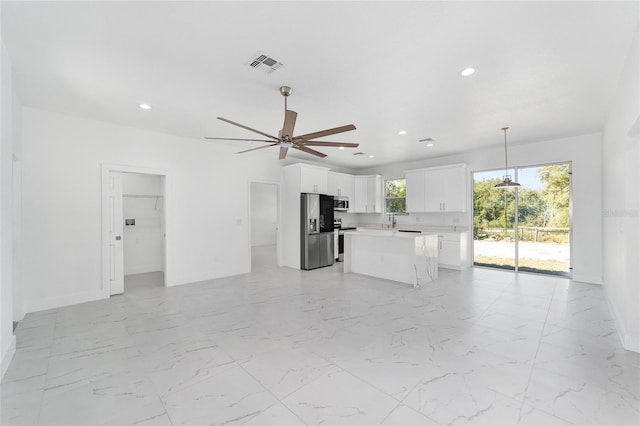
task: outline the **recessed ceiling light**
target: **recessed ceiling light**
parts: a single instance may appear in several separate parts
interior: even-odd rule
[[[433,143],[429,143],[425,146],[429,147],[433,147],[435,145]]]
[[[468,67],[459,72],[459,75],[465,77],[473,75],[476,71],[476,68],[470,67]]]
[[[369,158],[375,158],[375,155],[369,155]]]
[[[143,103],[138,106],[142,109],[148,110],[151,109],[151,106],[145,103]]]
[[[344,146],[340,146],[339,149],[339,150],[343,150],[346,148]]]
[[[407,134],[407,131],[405,130],[401,130],[397,133],[400,135],[404,135]]]

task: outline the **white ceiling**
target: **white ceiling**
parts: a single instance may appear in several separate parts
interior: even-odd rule
[[[320,162],[356,169],[387,163],[441,155],[503,143],[502,126],[510,125],[509,144],[601,131],[638,23],[640,2],[382,2],[20,2],[2,1],[2,38],[12,60],[17,91],[25,105],[199,139],[205,136],[252,137],[258,136],[215,119],[218,115],[276,135],[283,121],[283,99],[277,88],[284,84],[294,88],[288,107],[298,112],[296,135],[353,122],[358,130],[326,139],[361,143],[359,150],[323,149],[329,156]],[[257,52],[263,52],[285,64],[270,75],[247,66]],[[457,73],[468,65],[479,68],[473,77],[463,78]],[[416,141],[428,137],[436,139],[432,149]],[[154,106],[149,112],[137,108],[142,101]],[[239,150],[257,146],[234,141]],[[357,151],[376,156],[352,156]],[[275,161],[278,149],[269,147]],[[301,152],[299,158],[316,159]]]

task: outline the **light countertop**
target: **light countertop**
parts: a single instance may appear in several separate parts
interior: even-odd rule
[[[434,233],[463,233],[468,231],[467,227],[449,226],[426,226],[406,225],[396,224],[396,228],[389,228],[386,223],[384,224],[375,224],[353,225],[348,226],[356,226],[358,230],[385,231],[392,231],[405,230],[420,231],[427,234]]]

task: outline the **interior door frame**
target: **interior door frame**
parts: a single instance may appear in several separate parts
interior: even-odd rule
[[[102,163],[101,168],[101,228],[102,276],[101,288],[103,296],[107,298],[111,296],[110,281],[110,267],[109,254],[104,248],[109,238],[109,179],[112,172],[123,173],[133,173],[164,176],[164,245],[163,249],[164,253],[164,285],[166,288],[171,276],[169,257],[167,227],[171,213],[170,206],[170,176],[167,170],[135,166]]]
[[[262,180],[249,180],[248,185],[247,192],[248,218],[247,222],[248,228],[247,244],[249,249],[249,266],[251,271],[252,245],[252,220],[251,216],[252,212],[252,183],[261,184],[275,185],[277,198],[276,203],[277,208],[276,217],[277,228],[276,235],[277,266],[282,266],[282,226],[281,222],[282,218],[281,211],[282,211],[281,200],[281,183],[276,181]]]
[[[514,181],[518,181],[518,169],[540,167],[554,165],[569,164],[569,269],[567,278],[573,278],[573,250],[574,252],[573,240],[573,165],[571,160],[563,160],[537,164],[510,166],[509,169],[513,169],[514,173]],[[474,201],[473,203],[475,176],[476,173],[499,171],[504,170],[499,168],[494,169],[474,170],[471,171],[470,202],[471,209],[470,222],[470,261],[471,267],[492,268],[489,266],[479,266],[474,264],[475,255],[474,242]],[[514,268],[511,272],[538,274],[537,272],[519,271],[519,262],[518,243],[519,245],[518,230],[519,225],[518,216],[518,203],[519,197],[516,196],[514,201],[515,211],[514,225],[515,233],[515,237]],[[502,270],[509,271],[507,269]]]

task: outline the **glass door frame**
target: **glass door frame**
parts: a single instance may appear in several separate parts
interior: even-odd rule
[[[516,193],[514,197],[514,240],[515,244],[514,257],[514,263],[515,267],[513,270],[489,266],[474,264],[475,255],[474,238],[474,218],[475,214],[474,197],[475,174],[479,173],[490,172],[504,172],[504,169],[499,168],[495,169],[471,170],[471,180],[470,202],[471,210],[470,221],[471,229],[470,236],[471,242],[470,246],[471,252],[471,267],[487,268],[508,271],[539,275],[550,275],[554,276],[556,274],[546,274],[541,272],[519,271],[519,217],[518,212],[519,194],[517,188],[513,189]],[[572,160],[545,163],[515,166],[510,166],[508,170],[513,170],[514,174],[514,181],[518,183],[518,173],[520,169],[548,166],[568,164],[569,168],[568,175],[569,173],[569,264],[567,278],[572,279],[573,275],[573,193]],[[509,191],[512,189],[495,189],[502,191]]]

